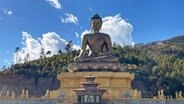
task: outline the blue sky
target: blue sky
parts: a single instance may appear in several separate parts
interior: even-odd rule
[[[13,53],[16,47],[20,47],[22,51],[20,54],[24,57],[27,51],[34,55],[38,51],[39,47],[34,49],[30,50],[31,47],[35,47],[37,45],[41,47],[45,47],[47,49],[54,47],[52,51],[56,53],[58,47],[62,47],[66,41],[72,40],[76,47],[80,45],[81,39],[81,35],[89,31],[90,27],[89,23],[92,16],[97,12],[103,19],[105,24],[111,23],[110,27],[105,25],[102,29],[103,31],[111,34],[113,41],[124,44],[124,43],[131,44],[131,42],[138,43],[146,43],[159,40],[164,40],[184,33],[184,24],[183,20],[184,16],[184,1],[182,0],[107,0],[43,0],[0,0],[0,68],[4,65],[12,64],[14,60],[13,57],[14,57]],[[116,30],[112,30],[116,22],[118,24]],[[31,60],[38,58],[36,57],[32,56]],[[118,33],[114,33],[111,31],[116,31],[117,29]],[[122,38],[118,39],[117,37],[121,36],[122,34]],[[79,37],[75,35],[79,35]]]

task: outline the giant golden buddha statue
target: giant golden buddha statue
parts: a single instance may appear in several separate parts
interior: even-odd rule
[[[91,26],[93,30],[93,32],[88,34],[85,34],[83,37],[82,45],[81,50],[79,56],[75,57],[74,62],[75,63],[70,64],[68,68],[70,72],[81,71],[115,71],[120,70],[121,66],[118,61],[118,58],[113,55],[113,50],[110,36],[108,34],[99,32],[102,25],[102,21],[101,17],[97,14],[95,14],[91,19]],[[88,46],[90,50],[88,55],[85,54],[87,46]]]

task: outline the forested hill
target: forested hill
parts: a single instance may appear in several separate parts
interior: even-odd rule
[[[138,44],[133,47],[127,46],[123,47],[123,48],[118,45],[114,45],[114,53],[119,59],[120,63],[124,64],[124,70],[122,71],[127,71],[135,74],[135,78],[132,83],[133,88],[135,88],[141,90],[143,94],[143,96],[147,96],[145,97],[156,95],[158,89],[163,89],[165,94],[168,95],[173,95],[174,98],[175,96],[175,92],[178,91],[182,90],[184,93],[184,35],[182,35],[167,40],[154,42],[147,44]],[[14,65],[0,73],[3,74],[15,74],[22,75],[27,77],[31,77],[37,79],[41,77],[46,77],[50,76],[55,78],[57,74],[63,71],[67,71],[67,65],[72,62],[73,62],[73,58],[79,54],[79,52],[77,51],[73,51],[71,52],[65,53],[61,53],[48,58],[44,57],[40,59],[28,62],[26,62],[23,64],[18,64]]]
[[[184,35],[180,35],[182,36],[177,36],[172,38],[168,40],[165,41],[171,42],[184,43]]]
[[[174,37],[170,39],[162,41],[153,42],[148,44],[143,45],[139,45],[139,46],[135,48],[143,50],[141,49],[143,49],[149,52],[150,52],[150,54],[154,56],[154,55],[156,56],[165,54],[168,55],[176,55],[178,57],[182,58],[182,56],[184,56],[183,52],[184,48],[183,45],[184,47],[184,35],[179,36],[175,37]]]

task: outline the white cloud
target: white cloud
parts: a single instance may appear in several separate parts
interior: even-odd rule
[[[8,15],[12,15],[12,11],[8,11],[7,13]]]
[[[8,66],[11,65],[10,61],[8,60],[4,60],[4,61]]]
[[[46,52],[50,50],[52,52],[50,53],[57,54],[59,49],[61,49],[63,53],[64,50],[65,52],[64,47],[65,49],[65,44],[67,44],[67,41],[61,38],[60,37],[59,35],[54,32],[49,32],[47,33],[42,35],[41,43],[43,48],[44,48]]]
[[[60,0],[45,0],[50,3],[49,4],[57,9],[61,9],[61,5],[59,1]]]
[[[78,39],[79,37],[79,35],[76,31],[75,34]]]
[[[112,40],[112,42],[118,43],[118,44],[122,46],[127,45],[134,45],[134,42],[132,40],[132,36],[131,34],[133,30],[133,26],[129,23],[127,22],[123,19],[122,18],[121,16],[120,18],[120,14],[118,14],[114,16],[109,16],[102,18],[103,22],[102,29],[101,27],[102,32],[109,34]],[[81,38],[82,38],[84,34],[91,32],[88,30],[86,30],[82,33]]]
[[[91,8],[87,8],[92,12],[95,11]]]
[[[8,9],[2,8],[2,10],[4,13],[4,14],[8,15],[12,15],[13,11],[12,11]]]
[[[71,23],[78,24],[78,18],[72,14],[68,13],[65,13],[65,18],[63,17],[59,17],[61,18],[61,22],[64,23]]]
[[[5,63],[8,63],[10,61],[8,60],[4,60]]]
[[[113,42],[115,42],[121,45],[122,46],[127,45],[131,45],[135,43],[132,40],[132,36],[131,34],[133,30],[133,26],[129,23],[125,21],[125,20],[120,17],[120,14],[118,14],[114,16],[110,16],[103,18],[102,32],[109,34],[110,34],[111,37]]]
[[[59,36],[57,33],[53,32],[49,32],[45,34],[43,34],[41,38],[36,39],[31,36],[31,35],[26,32],[22,32],[23,42],[22,41],[23,45],[23,49],[22,47],[19,52],[16,54],[14,54],[14,63],[16,63],[18,61],[17,58],[18,55],[20,60],[21,58],[21,61],[19,60],[20,63],[22,63],[26,60],[25,59],[28,55],[29,52],[29,59],[27,60],[34,60],[40,58],[41,49],[43,48],[45,52],[45,53],[49,51],[51,52],[51,53],[50,57],[51,56],[55,54],[58,54],[58,51],[61,49],[62,52],[66,52],[65,49],[65,47],[67,43],[67,41]],[[77,49],[77,50],[81,47],[79,46],[74,44],[73,47],[73,49]]]

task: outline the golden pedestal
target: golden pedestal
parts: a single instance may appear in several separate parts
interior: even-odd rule
[[[64,98],[67,99],[75,99],[76,97],[75,93],[71,90],[82,87],[80,85],[81,82],[85,82],[85,78],[84,77],[89,75],[96,76],[96,78],[95,82],[96,82],[100,83],[99,88],[105,89],[107,90],[105,94],[104,92],[103,98],[108,99],[115,99],[124,98],[124,94],[123,93],[127,92],[125,91],[130,91],[130,92],[134,91],[131,89],[131,81],[133,80],[134,76],[135,75],[125,72],[61,72],[57,77],[60,81],[60,91],[64,94]]]

